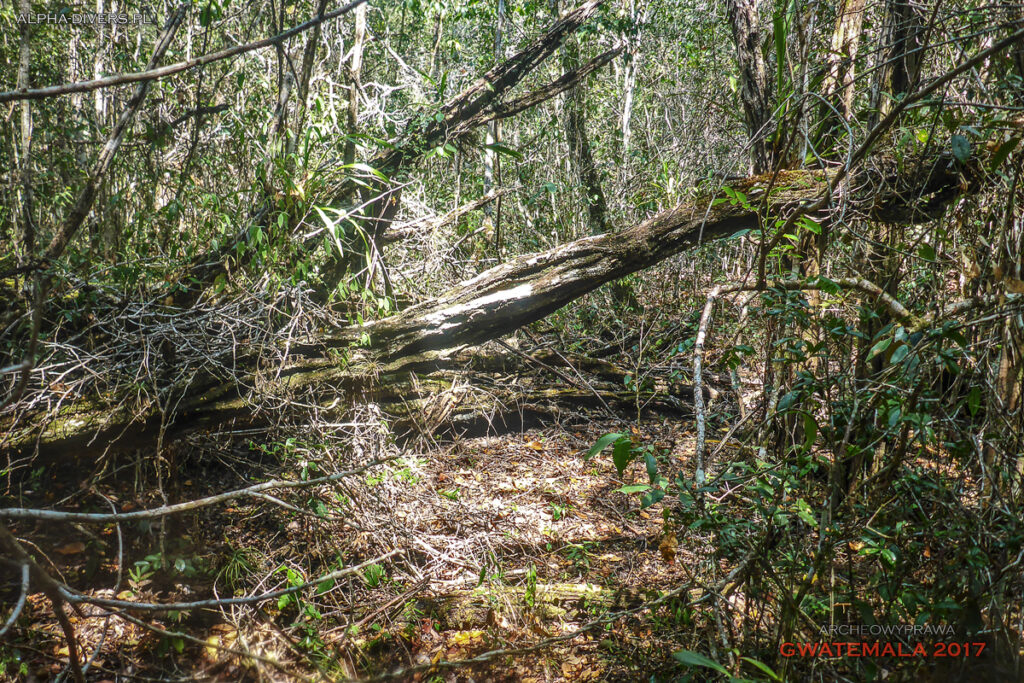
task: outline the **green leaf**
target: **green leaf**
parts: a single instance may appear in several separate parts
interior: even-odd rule
[[[665,495],[665,491],[660,488],[655,488],[641,497],[641,509],[645,509],[653,505],[663,499]]]
[[[818,427],[816,420],[810,413],[805,413],[803,421],[805,437],[803,445],[803,451],[808,452],[813,445],[817,435]]]
[[[628,439],[623,439],[616,443],[613,450],[613,462],[620,476],[621,477],[632,458],[632,442]]]
[[[357,162],[340,167],[342,168],[357,170],[373,175],[381,180],[388,182],[388,178],[378,170],[364,163]]]
[[[799,397],[801,392],[798,390],[794,390],[785,394],[779,401],[777,411],[781,413],[786,411],[794,405]]]
[[[965,136],[956,134],[951,137],[950,142],[953,154],[956,159],[962,163],[967,162],[971,155],[971,147],[970,143]]]
[[[871,349],[866,360],[869,360],[882,353],[891,345],[893,340],[891,337],[882,340],[874,345]]]
[[[903,361],[909,354],[911,349],[909,344],[903,344],[894,351],[890,359],[891,364],[897,364]]]
[[[818,527],[818,522],[814,515],[812,508],[805,499],[799,499],[797,502],[797,513],[801,520],[813,528]]]
[[[836,294],[840,292],[841,288],[839,284],[824,276],[818,276],[816,284],[820,287],[823,292],[830,294]]]
[[[724,675],[729,675],[728,670],[723,666],[701,654],[687,650],[683,650],[673,654],[674,658],[681,663],[689,667],[703,667],[710,668]]]
[[[631,485],[623,486],[615,491],[620,492],[626,494],[631,494],[645,492],[653,488],[649,485],[643,484],[639,484],[637,485]]]
[[[518,151],[497,143],[486,145],[483,148],[492,150],[500,154],[510,156],[521,161],[524,158],[522,153]]]
[[[936,257],[936,253],[934,248],[928,244],[922,244],[918,250],[918,256],[922,259],[930,261],[934,261]]]
[[[976,416],[979,412],[981,400],[981,390],[979,386],[976,385],[971,388],[967,398],[968,408],[972,416]]]
[[[821,225],[816,221],[807,216],[801,216],[800,221],[802,227],[817,235],[820,235],[822,231]]]
[[[1019,145],[1021,139],[1019,136],[1011,138],[1000,145],[993,154],[991,159],[990,166],[993,171],[1003,163],[1012,151]]]
[[[599,453],[612,443],[624,437],[624,435],[620,433],[609,433],[600,438],[589,451],[585,457],[585,459],[590,459]]]
[[[645,460],[646,468],[649,479],[652,484],[655,483],[658,477],[658,468],[656,459],[650,452],[645,455]]]
[[[765,664],[755,659],[744,656],[740,658],[740,659],[751,664],[769,676],[772,680],[781,681],[781,677]]]

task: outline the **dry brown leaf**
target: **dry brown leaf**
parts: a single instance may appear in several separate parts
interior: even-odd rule
[[[75,541],[66,544],[55,549],[56,552],[62,555],[72,555],[82,553],[86,548],[85,542]]]
[[[543,451],[544,447],[539,441],[533,440],[526,443],[525,442],[525,446],[530,449],[537,451]]]
[[[1006,278],[1005,281],[1006,288],[1009,293],[1018,293],[1016,294],[1024,293],[1024,281],[1013,278]]]
[[[659,550],[664,561],[669,564],[673,563],[675,558],[678,545],[678,541],[675,532],[666,533],[659,545]]]

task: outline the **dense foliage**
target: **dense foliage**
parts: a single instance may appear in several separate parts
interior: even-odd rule
[[[312,2],[97,3],[99,11],[143,15],[143,24],[24,22],[26,15],[85,16],[24,1],[0,8],[0,89],[5,121],[0,139],[0,509],[4,615],[13,614],[0,655],[9,675],[28,675],[31,648],[70,632],[61,603],[133,615],[110,597],[147,603],[242,596],[251,602],[163,612],[159,645],[134,655],[149,674],[172,677],[186,646],[200,653],[213,621],[233,624],[231,676],[292,675],[324,678],[450,676],[463,665],[490,672],[570,643],[568,621],[594,637],[605,678],[806,680],[1020,680],[1024,675],[1024,229],[1021,180],[1024,97],[1024,14],[1017,4],[930,0],[588,2],[497,0],[364,2],[281,41],[156,78],[116,78],[267,39],[341,6]],[[491,447],[462,438],[531,428],[527,413],[570,442],[543,495],[549,528],[613,499],[616,518],[672,570],[632,585],[638,605],[622,603],[628,579],[596,570],[599,540],[481,536],[457,523],[443,545],[407,506],[470,512],[453,473],[430,468],[452,456],[485,463]],[[826,630],[836,624],[950,626],[958,643],[983,643],[984,657],[787,657],[784,644],[836,641]],[[154,508],[286,478],[288,496],[258,498],[236,518],[212,510],[97,520],[127,537],[117,554],[78,518],[46,518],[42,508],[94,513]],[[598,583],[618,596],[574,620],[541,612],[538,585],[565,599],[569,579]],[[489,591],[485,619],[455,618],[439,597],[465,568]],[[109,564],[67,579],[31,539],[39,534],[75,555],[79,536]],[[669,259],[643,236],[685,220],[699,220],[698,236],[674,237]],[[83,646],[58,653],[61,662],[104,650],[80,627]],[[573,282],[569,305],[544,302],[553,280]],[[201,549],[202,522],[224,525],[214,548]],[[34,94],[33,89],[110,77],[116,82]],[[457,342],[420,342],[416,334],[434,324]],[[476,506],[517,510],[498,488]],[[462,634],[446,652],[430,650],[440,631]],[[607,488],[594,495],[569,483],[590,476]],[[513,308],[538,312],[510,324]],[[646,630],[662,649],[637,645]],[[129,664],[106,654],[112,672]]]

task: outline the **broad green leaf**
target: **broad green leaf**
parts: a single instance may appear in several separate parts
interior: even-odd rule
[[[820,235],[822,231],[821,225],[816,221],[807,216],[802,216],[800,219],[801,226],[815,234]]]
[[[894,351],[890,359],[891,364],[897,364],[903,361],[909,354],[911,349],[909,344],[903,344]]]
[[[599,453],[612,443],[624,437],[624,435],[620,433],[609,433],[600,438],[589,451],[585,457],[585,459],[590,459]]]
[[[816,284],[820,287],[821,291],[831,294],[835,294],[841,291],[841,288],[839,284],[824,276],[818,276]]]
[[[993,170],[1002,164],[1013,150],[1019,145],[1021,138],[1019,137],[1013,137],[1001,144],[992,155],[990,166]]]
[[[645,509],[653,505],[663,499],[665,495],[665,491],[660,488],[655,488],[641,497],[641,508]]]
[[[772,669],[764,663],[750,657],[742,656],[740,659],[751,664],[769,676],[772,680],[781,681],[781,677]]]
[[[869,352],[867,359],[869,360],[882,353],[891,345],[893,340],[891,337],[882,340],[874,345]]]
[[[510,156],[519,160],[523,159],[523,153],[503,145],[496,143],[484,145],[484,149],[490,149],[500,154]]]
[[[934,261],[936,256],[935,249],[931,245],[927,244],[922,244],[918,250],[918,256],[926,260],[930,261]]]
[[[652,484],[655,483],[658,477],[658,468],[656,459],[650,452],[645,455],[645,460],[646,468],[649,479]]]
[[[980,410],[981,396],[981,390],[979,386],[973,386],[970,391],[967,398],[968,408],[972,416],[976,416]]]
[[[971,155],[971,145],[967,138],[962,135],[956,134],[951,137],[950,142],[953,154],[956,159],[962,163],[967,162]]]
[[[813,510],[806,500],[801,499],[797,501],[797,513],[801,520],[813,528],[818,527],[818,521],[814,515]]]
[[[816,420],[810,413],[805,413],[803,418],[805,437],[803,447],[803,451],[806,452],[810,450],[813,445],[817,435],[818,427]]]
[[[632,444],[629,439],[622,439],[615,444],[613,451],[613,462],[621,478],[631,459]]]
[[[728,670],[723,666],[701,654],[687,650],[683,650],[672,654],[676,660],[689,667],[703,667],[710,668],[724,675],[729,675]]]
[[[616,491],[626,494],[630,494],[646,492],[652,488],[650,485],[642,484],[636,485],[629,485],[621,487]]]
[[[786,393],[779,401],[777,411],[781,413],[786,411],[794,405],[799,397],[801,392],[798,390],[794,390]]]

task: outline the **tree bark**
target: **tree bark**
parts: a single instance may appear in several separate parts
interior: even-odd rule
[[[920,74],[921,57],[920,42],[924,27],[919,9],[909,0],[887,0],[882,44],[889,47],[880,54],[877,74],[872,89],[868,129],[872,128],[890,111],[894,96],[908,92],[915,86]]]
[[[362,88],[361,81],[362,62],[366,28],[366,3],[355,10],[355,20],[354,35],[349,66],[349,99],[347,112],[348,138],[345,143],[344,150],[344,164],[349,165],[354,164],[356,149],[354,135],[358,133],[358,106],[360,92]]]
[[[749,203],[708,196],[683,203],[625,231],[588,237],[541,253],[519,257],[469,279],[435,300],[418,305],[389,318],[343,329],[322,339],[289,345],[287,358],[271,380],[259,374],[261,351],[240,349],[235,363],[240,375],[231,381],[200,376],[166,390],[164,404],[177,406],[172,417],[179,429],[209,427],[232,420],[250,422],[270,419],[257,413],[258,394],[243,387],[260,387],[260,391],[286,395],[301,392],[323,398],[324,405],[336,404],[338,394],[376,402],[412,370],[435,367],[443,354],[499,338],[554,311],[606,283],[648,267],[697,244],[726,237],[758,225],[761,218]],[[57,416],[39,415],[15,422],[16,405],[0,423],[0,452],[32,448],[37,442],[50,448],[81,448],[85,444],[137,443],[161,424],[158,406],[129,408],[96,399],[82,400],[61,410]],[[891,193],[873,187],[867,197],[849,199],[871,218],[916,223],[934,215],[972,184],[964,181],[978,170],[974,166],[957,166],[951,158],[940,156],[913,168],[927,171],[912,178],[890,179]],[[835,171],[784,171],[777,175],[766,208],[773,215],[785,215],[829,194]],[[733,185],[753,202],[760,201],[772,176],[763,174]],[[908,193],[899,190],[901,184],[916,183],[918,190],[935,198],[926,208],[902,206]],[[341,363],[332,349],[346,349],[347,361]],[[854,178],[853,187],[871,187],[863,178]]]
[[[31,101],[25,100],[20,103],[20,129],[21,138],[19,168],[19,178],[21,186],[21,205],[20,209],[21,227],[19,238],[21,248],[18,257],[18,264],[22,265],[31,258],[35,251],[36,232],[33,215],[32,170],[31,154],[33,133]],[[27,89],[30,85],[31,44],[31,24],[25,23],[21,25],[17,85],[19,89]],[[31,0],[21,0],[19,11],[23,14],[31,13]]]
[[[836,23],[827,60],[827,71],[823,86],[824,101],[821,107],[818,139],[824,142],[837,138],[853,116],[853,109],[855,64],[861,36],[866,0],[843,0],[838,9]]]
[[[740,93],[748,135],[750,140],[752,169],[755,174],[765,173],[771,169],[774,161],[771,140],[773,131],[772,112],[772,97],[767,69],[761,50],[761,40],[756,0],[728,0],[727,9],[736,48],[736,55],[739,71]]]
[[[595,163],[586,128],[586,100],[581,86],[576,86],[566,92],[564,98],[564,115],[563,122],[572,165],[584,194],[584,202],[587,207],[589,231],[592,236],[608,232],[607,219],[607,204],[602,186],[600,173]],[[561,49],[561,58],[563,71],[568,73],[580,67],[579,45],[571,38],[566,40]]]

